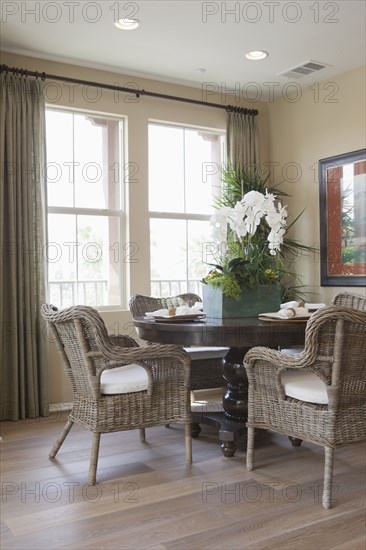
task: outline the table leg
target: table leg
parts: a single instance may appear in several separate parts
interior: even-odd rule
[[[293,436],[288,436],[288,438],[290,441],[293,447],[297,447],[301,446],[303,440],[295,437]]]
[[[243,363],[244,356],[249,348],[231,348],[223,361],[223,376],[227,384],[227,389],[223,397],[223,404],[224,412],[216,413],[206,413],[202,412],[192,414],[192,420],[191,431],[192,437],[198,437],[201,430],[199,425],[200,423],[214,425],[219,429],[219,439],[222,452],[225,457],[233,457],[237,448],[236,441],[238,437],[246,434],[246,429],[248,390],[248,384],[245,369]]]
[[[247,418],[248,384],[245,368],[243,364],[243,359],[245,354],[248,350],[248,348],[231,348],[223,361],[223,376],[227,383],[227,390],[223,399],[223,407],[227,418],[236,421],[246,422]]]
[[[194,438],[198,438],[199,434],[200,434],[201,430],[200,424],[197,422],[192,422],[191,425],[191,437]]]

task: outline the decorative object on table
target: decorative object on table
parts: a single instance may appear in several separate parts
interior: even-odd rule
[[[201,320],[205,318],[205,315],[202,310],[195,307],[183,306],[178,306],[176,307],[172,307],[160,309],[152,312],[145,312],[145,316],[162,322],[177,322],[186,321]]]
[[[247,317],[257,316],[261,312],[279,309],[281,301],[301,297],[301,286],[297,284],[297,277],[288,266],[287,256],[312,249],[286,236],[287,231],[295,222],[299,216],[287,226],[287,207],[280,202],[279,197],[283,198],[286,194],[273,188],[267,187],[267,178],[263,178],[256,169],[244,171],[239,166],[235,170],[229,166],[223,172],[224,188],[215,205],[216,211],[211,219],[213,241],[205,250],[214,261],[207,262],[211,269],[207,276],[202,279],[204,311],[209,317],[220,318]]]
[[[356,151],[319,160],[320,208],[320,252],[321,282],[322,286],[366,286],[366,149]]]
[[[281,318],[287,319],[307,315],[309,314],[309,310],[305,307],[305,303],[303,301],[299,302],[295,301],[291,301],[280,305],[280,309],[278,313]]]
[[[275,312],[263,313],[259,314],[259,318],[262,320],[292,321],[306,321],[310,318],[312,314],[306,306],[304,302],[291,301],[281,304],[279,311]]]
[[[207,316],[211,318],[222,319],[228,318],[255,317],[265,309],[274,310],[278,309],[281,299],[281,290],[279,284],[265,285],[261,285],[256,288],[250,288],[242,290],[238,300],[224,294],[224,289],[220,286],[214,287],[208,284],[203,286],[203,296],[204,310]]]
[[[342,294],[334,298],[332,306],[318,309],[307,323],[304,351],[299,355],[291,355],[262,347],[254,347],[245,356],[244,361],[249,383],[248,410],[247,469],[253,470],[254,432],[255,428],[275,431],[290,436],[298,445],[304,440],[324,447],[325,459],[322,506],[327,509],[331,507],[334,449],[339,446],[359,442],[366,441],[366,371],[365,367],[366,347],[366,298],[355,295],[353,300],[350,294]],[[341,305],[346,303],[348,307]]]

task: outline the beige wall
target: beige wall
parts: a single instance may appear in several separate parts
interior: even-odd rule
[[[278,183],[283,179],[283,175],[288,175],[287,182],[281,187],[292,196],[288,201],[290,215],[295,216],[305,207],[305,212],[293,228],[293,236],[301,242],[319,248],[319,197],[318,164],[320,159],[358,150],[365,147],[365,66],[342,75],[331,81],[325,81],[305,90],[295,99],[282,98],[268,105],[268,136],[269,158],[272,163],[279,163],[273,167],[274,180]],[[318,253],[301,257],[295,266],[297,273],[301,274],[303,283],[307,285],[311,301],[329,303],[333,296],[342,290],[347,290],[365,293],[365,288],[320,287],[320,267]]]
[[[305,244],[319,246],[319,190],[317,164],[320,159],[365,147],[365,67],[344,74],[330,82],[320,82],[319,86],[303,91],[296,99],[287,97],[265,104],[243,103],[239,105],[260,109],[258,119],[262,162],[272,162],[271,176],[275,183],[284,183],[280,186],[292,196],[288,200],[290,217],[297,215],[303,207],[307,209],[294,228],[293,236]],[[147,208],[147,124],[150,119],[161,120],[225,130],[226,118],[225,110],[204,107],[146,97],[142,97],[136,102],[132,102],[122,93],[117,100],[113,92],[101,90],[99,99],[95,103],[83,95],[81,86],[73,88],[59,82],[53,87],[48,83],[46,99],[61,106],[88,109],[127,117],[128,129],[128,160],[139,166],[138,181],[128,187],[128,204],[129,240],[137,243],[139,247],[138,263],[129,265],[130,282],[128,294],[135,292],[149,293],[149,238]],[[139,88],[171,95],[202,99],[202,90],[96,70],[3,53],[1,62],[13,66],[92,81],[123,85],[132,82]],[[320,267],[318,254],[301,258],[294,266],[310,292],[308,300],[329,302],[340,289],[336,287],[320,287]],[[56,350],[50,345],[50,389],[49,394],[51,403],[67,402],[71,400],[71,391],[62,371]],[[108,329],[133,334],[133,328],[129,312],[125,310],[117,312],[102,312]],[[229,99],[218,95],[207,100],[219,103],[230,103]],[[236,97],[232,103],[236,105]]]

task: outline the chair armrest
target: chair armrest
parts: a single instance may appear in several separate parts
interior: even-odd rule
[[[94,357],[98,356],[102,358],[112,365],[115,363],[121,365],[121,361],[126,364],[136,362],[139,360],[145,360],[157,358],[169,358],[174,357],[178,362],[190,364],[190,359],[188,354],[181,346],[170,344],[163,345],[155,344],[148,347],[135,347],[131,348],[121,347],[116,345],[110,348],[107,348],[96,351],[91,351],[86,354],[90,357]]]
[[[275,392],[281,399],[285,399],[285,392],[281,377],[281,373],[287,369],[298,370],[305,369],[314,371],[314,366],[308,355],[305,351],[296,355],[289,354],[263,347],[254,347],[247,352],[244,358],[244,364],[250,386],[255,390],[257,386],[257,384],[270,390]]]
[[[124,347],[139,347],[139,346],[135,339],[132,337],[128,335],[124,334],[108,334],[108,337],[110,341],[113,346]]]
[[[326,383],[329,376],[326,374],[324,365],[328,364],[330,368],[335,360],[336,347],[339,347],[340,337],[336,338],[334,334],[339,333],[344,329],[340,329],[342,322],[348,322],[363,325],[366,323],[366,313],[351,308],[330,306],[331,307],[322,308],[313,314],[307,323],[305,338],[305,347],[302,353],[295,355],[291,355],[262,347],[255,347],[248,351],[244,358],[244,362],[249,379],[257,366],[268,369],[269,365],[277,372],[279,377],[280,371],[286,368],[295,369],[307,368],[317,375]],[[319,346],[319,339],[323,341],[323,350]],[[326,341],[327,346],[324,345]]]
[[[287,352],[274,350],[266,347],[261,347],[257,346],[250,349],[246,354],[244,358],[244,365],[249,368],[254,365],[257,360],[266,361],[275,365],[279,365],[283,368],[303,368],[308,362],[308,358],[303,351],[300,353],[295,355],[285,353]]]
[[[184,375],[187,385],[189,382],[191,360],[189,356],[180,346],[174,345],[155,345],[144,348],[129,348],[114,346],[109,349],[105,349],[96,351],[90,351],[85,354],[89,360],[98,359],[102,359],[102,366],[96,369],[94,377],[98,384],[100,383],[100,376],[103,371],[129,364],[138,364],[146,370],[148,377],[148,387],[147,391],[150,396],[153,391],[153,386],[154,380],[152,366],[157,366],[161,369],[168,368],[170,369],[175,368],[184,370]]]

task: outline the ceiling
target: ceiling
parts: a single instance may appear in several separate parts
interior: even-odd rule
[[[321,71],[296,79],[296,86],[306,87],[314,83],[333,78],[342,73],[365,64],[366,20],[364,0],[326,1],[225,1],[178,0],[94,1],[80,0],[76,2],[37,2],[31,1],[3,2],[1,22],[1,49],[8,52],[84,66],[110,70],[114,72],[202,88],[208,92],[215,90],[223,94],[233,91],[239,97],[269,100],[287,92],[295,80],[279,74],[311,60],[327,65]],[[115,28],[113,20],[125,17],[140,20],[140,27],[134,31],[121,31]],[[263,49],[270,54],[265,60],[255,62],[244,59],[245,51]],[[209,93],[203,98],[210,101]]]

